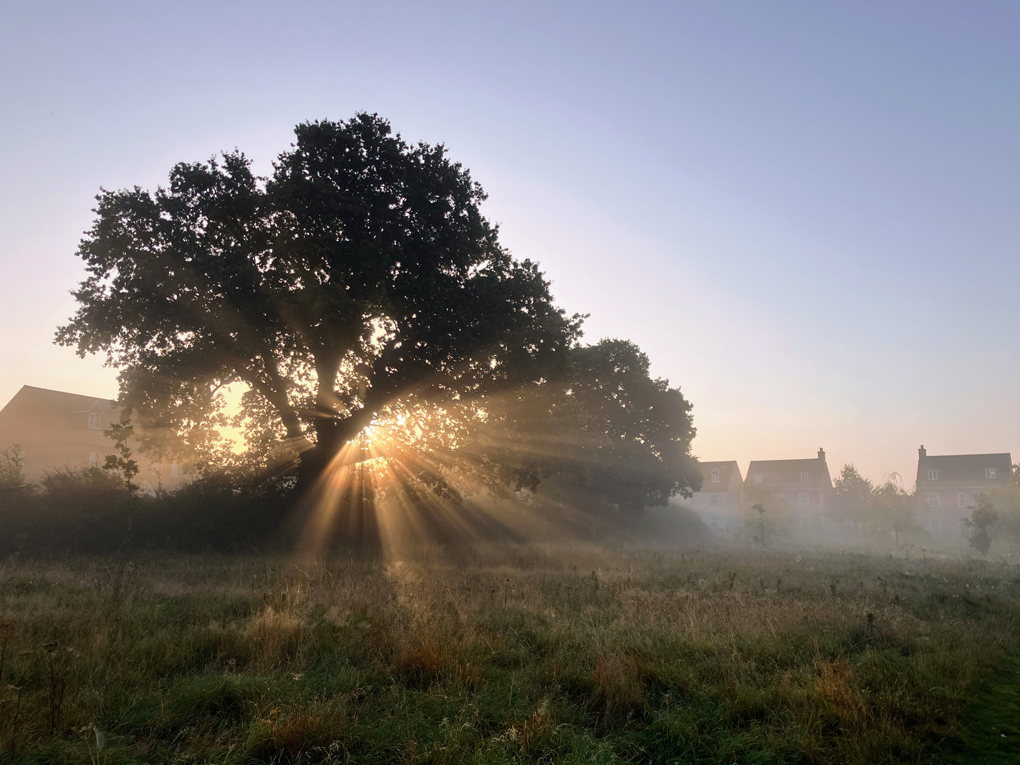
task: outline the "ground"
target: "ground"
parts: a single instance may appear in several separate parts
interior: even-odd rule
[[[503,544],[421,551],[413,561],[386,562],[343,556],[314,561],[275,557],[150,555],[51,562],[6,558],[0,566],[0,761],[25,763],[470,762],[838,763],[1009,762],[1018,750],[1016,658],[1020,621],[1020,568],[976,561],[822,552]]]

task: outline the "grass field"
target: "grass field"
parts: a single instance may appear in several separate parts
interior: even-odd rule
[[[0,563],[0,761],[93,763],[246,762],[458,763],[463,762],[864,763],[965,761],[975,752],[993,763],[1000,747],[1016,747],[1017,721],[1005,720],[997,704],[1020,634],[1020,569],[1000,564],[831,553],[616,548],[564,544],[556,546],[482,546],[460,551],[423,551],[418,561],[389,564],[338,557],[323,563],[265,557],[161,556],[43,562],[8,558]]]

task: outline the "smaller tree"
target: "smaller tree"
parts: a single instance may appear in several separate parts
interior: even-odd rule
[[[0,503],[20,497],[29,491],[25,481],[24,470],[24,454],[19,445],[14,445],[0,453]]]
[[[1014,540],[1020,540],[1020,465],[1014,465],[1011,479],[1007,485],[992,489],[983,499],[990,503],[994,508],[997,514],[997,537]]]
[[[904,490],[890,480],[873,490],[871,500],[865,512],[866,525],[873,529],[885,531],[892,534],[898,546],[903,538],[914,534],[921,530],[916,518],[916,500],[914,495]]]
[[[994,507],[986,496],[980,495],[978,499],[978,506],[973,509],[970,517],[964,519],[965,526],[971,530],[969,541],[970,545],[984,555],[989,551],[991,542],[988,529],[998,521],[998,515]]]
[[[759,514],[761,529],[761,533],[760,540],[763,547],[765,543],[765,522],[766,508],[761,504],[756,504],[751,508]]]
[[[833,501],[829,514],[833,521],[848,521],[859,523],[863,522],[866,510],[871,502],[874,489],[872,482],[862,476],[852,463],[844,465],[840,474],[833,483]]]

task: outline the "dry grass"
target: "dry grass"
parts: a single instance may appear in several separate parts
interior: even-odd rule
[[[960,733],[961,712],[979,683],[1015,646],[1020,614],[1020,571],[1009,565],[959,560],[912,561],[880,556],[788,552],[607,549],[587,545],[529,546],[502,545],[430,552],[427,562],[382,563],[341,558],[311,563],[266,557],[168,556],[45,562],[8,558],[0,563],[0,759],[16,762],[750,762],[929,762]]]

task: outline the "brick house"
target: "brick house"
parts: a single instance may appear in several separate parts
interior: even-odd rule
[[[832,484],[823,449],[819,449],[816,459],[771,460],[751,461],[745,481],[745,493],[750,504],[760,498],[766,498],[772,503],[796,525],[806,529],[820,529],[824,527],[828,509],[831,503]]]
[[[991,490],[1006,485],[1011,477],[1012,463],[1010,453],[961,455],[928,455],[923,445],[918,450],[917,486],[918,518],[921,525],[935,537],[956,537],[967,536],[963,519],[969,516],[978,495],[987,493]]]
[[[723,531],[732,531],[743,527],[744,506],[743,497],[743,480],[737,461],[718,461],[716,462],[699,462],[703,478],[701,490],[693,494],[689,504],[709,527]]]
[[[0,450],[6,450],[17,444],[23,453],[25,477],[28,482],[39,482],[47,471],[62,467],[78,468],[88,465],[103,465],[107,455],[115,454],[114,443],[103,433],[114,423],[119,422],[120,412],[114,401],[24,385],[0,411]],[[140,472],[134,480],[141,490],[150,494],[160,487],[171,490],[180,486],[187,478],[180,464],[173,462],[154,462],[136,454]]]

